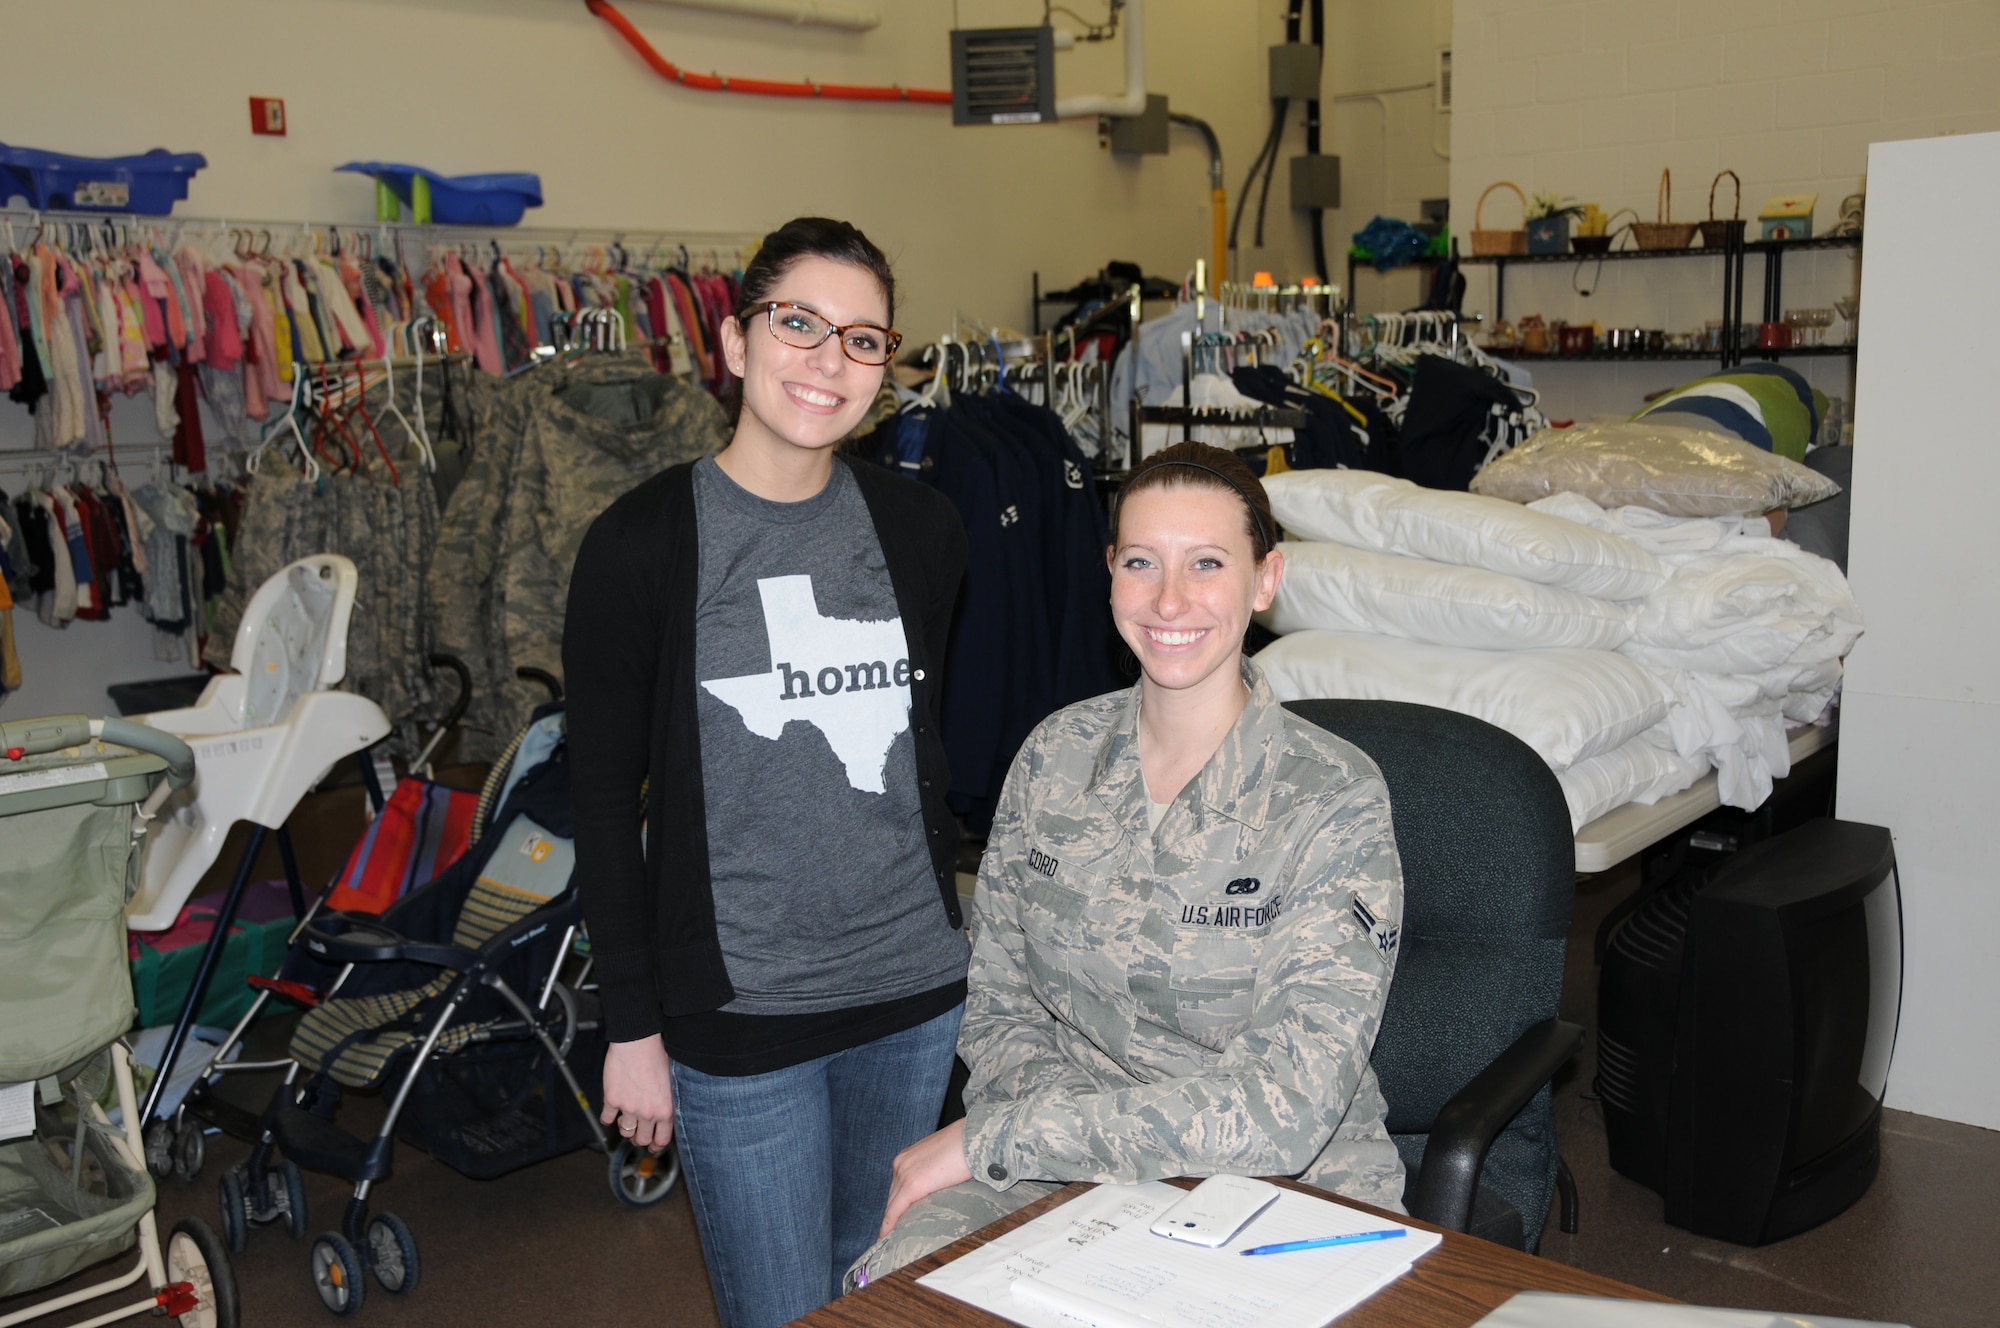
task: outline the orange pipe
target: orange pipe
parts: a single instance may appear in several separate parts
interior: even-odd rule
[[[666,79],[697,90],[733,92],[751,95],[860,101],[900,101],[949,105],[953,99],[950,90],[905,88],[898,86],[849,85],[741,79],[684,71],[661,55],[609,0],[585,0],[589,10],[614,28],[651,68]]]
[[[1228,268],[1227,227],[1227,207],[1226,192],[1221,186],[1211,190],[1212,220],[1212,269],[1218,295],[1221,283],[1227,279]]]

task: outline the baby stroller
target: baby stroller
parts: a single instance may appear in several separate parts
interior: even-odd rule
[[[487,1179],[584,1146],[611,1153],[612,1188],[629,1203],[654,1203],[673,1187],[678,1167],[610,1148],[597,1114],[604,1041],[583,989],[589,961],[572,963],[582,915],[573,883],[567,752],[559,710],[537,716],[496,771],[484,798],[498,808],[459,861],[376,917],[323,910],[302,932],[303,961],[345,966],[300,1023],[289,1046],[293,1064],[262,1118],[260,1138],[246,1162],[220,1179],[221,1214],[231,1248],[242,1249],[250,1225],[283,1220],[296,1237],[305,1226],[297,1166],[331,1173],[355,1184],[339,1229],[314,1239],[310,1269],[323,1304],[338,1315],[359,1311],[368,1273],[390,1294],[406,1294],[417,1285],[421,1265],[409,1226],[391,1212],[369,1213],[369,1191],[390,1172],[399,1136],[473,1179]],[[365,1139],[336,1124],[343,1090],[379,1091],[388,1104],[384,1121]]]
[[[0,724],[0,997],[0,1298],[48,1285],[138,1245],[138,1264],[127,1273],[0,1318],[4,1327],[143,1284],[147,1294],[88,1321],[95,1325],[138,1314],[163,1313],[198,1328],[236,1328],[236,1283],[214,1229],[192,1217],[175,1224],[163,1250],[154,1216],[155,1186],[143,1163],[140,1119],[129,1055],[121,1040],[136,1013],[126,958],[124,908],[139,879],[139,849],[145,826],[169,794],[194,778],[194,754],[180,738],[119,720],[70,715]],[[100,1102],[111,1084],[123,1125],[114,1128]]]

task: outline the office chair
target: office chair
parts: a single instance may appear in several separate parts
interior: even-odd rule
[[[1409,1171],[1404,1204],[1418,1218],[1533,1253],[1538,1247],[1553,1188],[1561,1189],[1561,1229],[1577,1230],[1575,1187],[1557,1152],[1549,1081],[1581,1048],[1583,1028],[1557,1018],[1574,890],[1574,847],[1567,805],[1554,775],[1530,746],[1480,719],[1428,706],[1380,700],[1298,700],[1284,703],[1290,711],[1356,745],[1376,762],[1386,780],[1406,888],[1398,963],[1371,1061],[1388,1105],[1387,1124]]]

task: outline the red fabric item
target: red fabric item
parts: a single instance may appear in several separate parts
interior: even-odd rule
[[[238,369],[243,357],[244,347],[236,316],[236,307],[226,279],[218,269],[209,269],[205,275],[205,307],[208,323],[205,339],[206,362],[218,370],[231,371]]]
[[[414,886],[428,881],[455,861],[469,845],[471,821],[478,802],[477,794],[412,777],[401,778],[384,807],[354,849],[340,879],[328,900],[328,908],[378,915]]]
[[[180,419],[172,444],[172,460],[191,472],[202,473],[206,471],[205,444],[200,418],[198,379],[193,365],[184,361],[176,366],[177,382],[175,404]]]

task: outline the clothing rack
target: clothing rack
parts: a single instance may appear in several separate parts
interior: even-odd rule
[[[6,240],[5,227],[16,227],[10,246],[29,240],[17,228],[55,225],[74,237],[107,231],[115,244],[140,236],[156,237],[168,246],[194,235],[226,236],[233,232],[258,246],[258,253],[298,252],[284,245],[305,243],[318,250],[353,239],[368,241],[390,236],[393,243],[496,246],[509,256],[580,248],[602,252],[616,248],[642,257],[685,250],[685,262],[707,256],[717,268],[725,256],[740,262],[752,254],[762,238],[746,232],[684,230],[649,227],[485,227],[450,225],[186,216],[146,217],[135,214],[0,207],[0,240]]]
[[[1224,281],[1219,284],[1217,299],[1225,309],[1252,309],[1264,312],[1279,312],[1295,307],[1305,307],[1325,317],[1331,317],[1340,309],[1342,287],[1331,284],[1305,284],[1256,286]]]
[[[1374,335],[1378,329],[1388,331],[1398,344],[1409,339],[1437,341],[1442,337],[1451,357],[1456,356],[1461,344],[1470,345],[1469,339],[1461,338],[1461,328],[1482,322],[1480,314],[1462,314],[1446,310],[1421,310],[1360,315],[1349,309],[1338,312],[1340,354],[1356,357],[1366,354],[1386,339]],[[1363,346],[1358,339],[1363,328],[1371,332],[1369,343]]]

